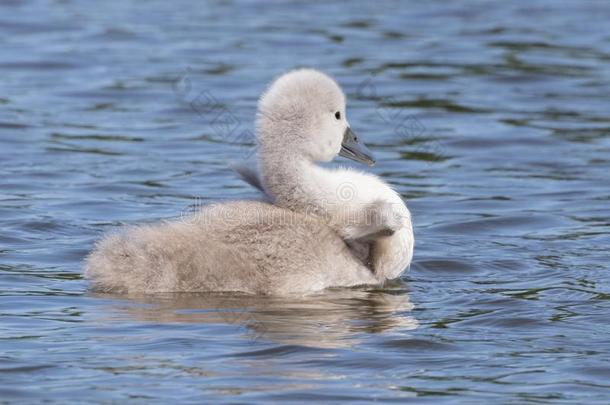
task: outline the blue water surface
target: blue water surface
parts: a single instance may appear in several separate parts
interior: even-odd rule
[[[610,3],[603,1],[366,1],[352,2],[160,1],[10,0],[0,4],[0,402],[189,403],[516,403],[610,403]],[[252,152],[252,133],[257,99],[272,77],[299,66],[313,66],[334,75],[349,95],[348,120],[376,153],[379,163],[371,170],[398,189],[413,213],[417,247],[410,271],[386,288],[330,291],[313,297],[284,299],[206,293],[127,297],[91,294],[82,275],[82,261],[100,235],[124,225],[177,217],[202,204],[225,199],[255,197],[257,193],[226,168],[229,161],[246,159]]]

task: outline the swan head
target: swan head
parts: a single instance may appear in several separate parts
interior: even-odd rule
[[[288,72],[274,81],[260,99],[258,107],[257,128],[259,146],[263,154],[278,153],[283,156],[291,156],[300,155],[312,161],[327,162],[339,155],[370,165],[374,165],[374,159],[371,153],[351,129],[346,116],[346,101],[344,93],[336,82],[328,75],[312,69],[299,69]]]

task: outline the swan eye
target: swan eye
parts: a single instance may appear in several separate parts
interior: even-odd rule
[[[338,120],[342,119],[341,118],[341,114],[338,110],[335,114],[335,118]]]

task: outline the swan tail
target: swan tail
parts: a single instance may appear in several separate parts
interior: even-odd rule
[[[255,279],[256,267],[238,248],[206,236],[205,230],[185,223],[168,223],[158,226],[134,226],[120,233],[108,235],[98,242],[91,254],[87,257],[85,265],[85,277],[90,280],[92,290],[97,292],[130,293],[229,291],[255,292],[260,285],[243,282],[251,277]]]

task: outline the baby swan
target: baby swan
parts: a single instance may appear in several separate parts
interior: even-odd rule
[[[326,170],[314,163],[331,160],[339,153],[360,161],[372,162],[370,155],[350,129],[345,118],[345,99],[339,86],[325,74],[312,70],[304,69],[290,72],[276,80],[260,100],[258,109],[259,177],[254,171],[248,180],[264,190],[272,202],[240,201],[209,205],[190,217],[160,224],[136,226],[105,237],[96,245],[86,262],[86,274],[96,291],[131,293],[227,291],[261,294],[307,294],[327,288],[377,284],[398,276],[409,264],[412,256],[413,238],[409,212],[399,196],[375,176],[347,169]]]

